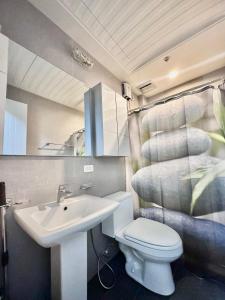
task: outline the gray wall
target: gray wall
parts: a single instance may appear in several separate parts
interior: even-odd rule
[[[47,142],[52,142],[62,144],[66,141],[73,132],[84,127],[84,117],[82,112],[76,110],[38,96],[14,87],[9,85],[7,87],[7,99],[13,100],[25,103],[28,105],[28,122],[27,126],[28,130],[27,135],[27,154],[38,155],[54,155],[54,153],[49,151],[39,150],[37,148],[43,146]]]
[[[108,85],[119,93],[121,93],[121,82],[98,62],[94,60],[95,64],[92,70],[86,70],[79,66],[73,59],[71,53],[72,45],[78,45],[80,41],[72,41],[70,37],[69,37],[44,15],[25,0],[0,0],[0,23],[2,26],[2,33],[9,37],[12,40],[56,66],[87,84],[90,87],[101,81]]]
[[[125,163],[124,158],[96,158],[79,157],[69,158],[17,157],[0,157],[0,181],[6,181],[7,196],[15,202],[23,202],[31,204],[52,201],[56,199],[58,185],[64,183],[70,184],[70,187],[75,195],[81,194],[80,185],[87,182],[92,182],[94,186],[89,192],[90,194],[102,196],[121,190],[125,190]],[[9,255],[9,290],[10,300],[50,300],[50,254],[49,249],[45,249],[39,246],[28,236],[23,231],[15,222],[12,213],[12,209],[8,209],[7,214],[7,228]],[[94,229],[95,244],[99,252],[104,250],[107,245],[112,245],[112,253],[111,258],[118,250],[115,241],[108,238],[102,235],[100,225]],[[88,238],[88,279],[92,278],[97,269],[97,261],[93,251],[89,235]],[[95,169],[94,173],[83,173],[83,166],[86,164],[93,164]]]

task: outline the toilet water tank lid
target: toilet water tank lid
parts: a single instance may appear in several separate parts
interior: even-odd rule
[[[166,247],[171,247],[176,245],[180,243],[181,241],[179,234],[174,230],[168,226],[162,223],[144,218],[139,218],[132,222],[125,228],[124,233],[125,238],[126,238],[135,242],[135,241],[153,245],[157,246]]]
[[[121,202],[132,197],[131,193],[122,191],[120,191],[106,196],[105,197],[115,201],[117,202]]]

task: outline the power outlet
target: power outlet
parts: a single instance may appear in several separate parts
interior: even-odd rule
[[[94,172],[94,165],[84,165],[84,171],[85,173]]]

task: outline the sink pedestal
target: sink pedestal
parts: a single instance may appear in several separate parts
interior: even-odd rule
[[[81,232],[69,236],[62,241],[61,245],[57,246],[51,248],[51,284],[52,300],[87,300],[87,232]]]

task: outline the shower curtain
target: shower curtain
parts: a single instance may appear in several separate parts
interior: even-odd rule
[[[162,222],[174,228],[180,235],[183,241],[185,260],[205,274],[219,277],[225,280],[225,146],[225,92],[220,88],[205,88],[200,91],[170,101],[166,103],[156,105],[149,109],[129,116],[129,125],[131,152],[130,165],[133,190],[138,199],[139,207],[136,211],[136,215]]]

